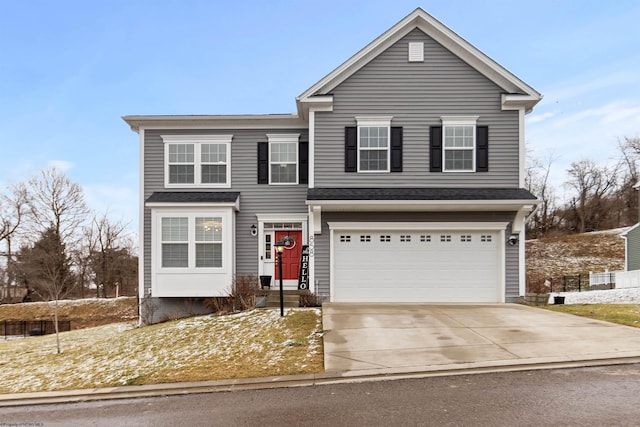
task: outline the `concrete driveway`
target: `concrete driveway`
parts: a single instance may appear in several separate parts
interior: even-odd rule
[[[464,305],[390,304],[360,304],[331,303],[323,305],[324,352],[325,370],[329,372],[350,372],[357,375],[427,371],[453,371],[463,369],[528,368],[544,366],[575,366],[636,361],[640,358],[640,328],[634,328],[516,304]]]

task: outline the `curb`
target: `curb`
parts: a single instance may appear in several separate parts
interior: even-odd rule
[[[92,401],[126,399],[194,394],[248,390],[300,387],[322,385],[424,378],[442,376],[464,375],[535,370],[578,368],[640,363],[640,356],[633,355],[627,357],[581,360],[531,361],[506,365],[490,362],[443,365],[418,370],[414,368],[359,371],[329,372],[314,374],[226,380],[113,387],[73,390],[67,391],[8,394],[0,395],[0,408],[52,404],[75,403]]]

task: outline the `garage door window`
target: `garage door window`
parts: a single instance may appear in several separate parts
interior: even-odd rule
[[[429,235],[421,235],[420,240],[422,242],[431,242],[431,236]]]

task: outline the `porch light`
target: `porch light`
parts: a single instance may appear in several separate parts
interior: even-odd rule
[[[274,246],[276,251],[278,255],[278,261],[279,283],[280,309],[280,316],[283,317],[284,315],[284,307],[283,284],[282,261],[282,254],[285,248],[289,243],[287,238],[275,242]]]

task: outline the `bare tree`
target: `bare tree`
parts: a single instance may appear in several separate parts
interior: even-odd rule
[[[33,222],[39,232],[51,229],[57,234],[63,243],[69,244],[72,238],[78,234],[90,211],[86,205],[82,189],[79,184],[73,182],[65,174],[54,167],[50,167],[41,171],[39,175],[33,177],[29,180],[28,187],[30,194],[30,210]]]
[[[566,212],[572,214],[575,218],[566,218],[574,222],[576,232],[582,233],[599,229],[604,213],[606,213],[605,203],[610,192],[615,188],[616,180],[616,173],[615,169],[597,165],[591,160],[584,159],[580,161],[572,163],[568,171],[569,179],[566,184],[570,188],[574,190],[575,194],[569,202],[569,208]]]
[[[28,210],[28,193],[24,183],[18,183],[8,188],[8,193],[0,195],[0,242],[6,242],[6,249],[3,255],[6,255],[6,274],[7,272],[6,283],[9,288],[14,284],[12,263],[13,261],[12,246],[12,242],[24,222],[24,218]],[[8,293],[11,295],[15,294],[15,288],[13,292]]]
[[[527,189],[541,200],[541,204],[532,219],[529,231],[533,237],[541,237],[545,235],[555,226],[556,208],[556,199],[555,190],[549,181],[550,174],[552,165],[557,158],[550,153],[543,163],[538,159],[531,156],[528,159],[525,180],[525,184]]]
[[[122,250],[120,246],[126,236],[126,224],[116,221],[110,220],[107,212],[100,217],[94,216],[92,223],[92,230],[91,234],[94,240],[93,251],[91,258],[91,265],[95,275],[96,285],[98,285],[98,294],[102,288],[102,296],[107,297],[111,288],[120,283],[119,279],[120,273],[124,259]]]

